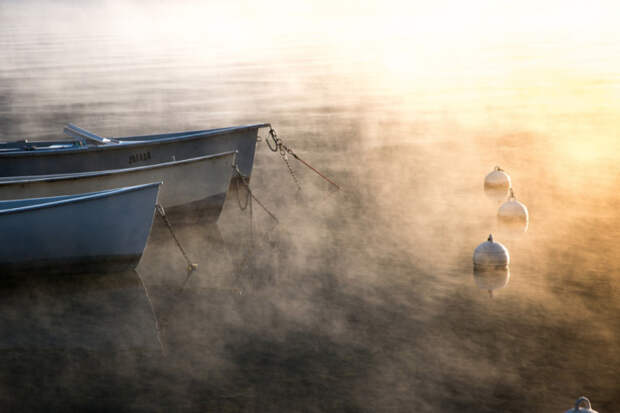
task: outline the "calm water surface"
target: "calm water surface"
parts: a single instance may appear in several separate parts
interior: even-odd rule
[[[137,272],[47,279],[36,276],[1,283],[0,320],[0,403],[9,410],[232,411],[470,411],[475,412],[566,411],[580,394],[590,396],[596,411],[620,410],[620,300],[619,136],[620,90],[618,34],[607,23],[574,26],[580,37],[564,26],[529,25],[443,20],[425,8],[410,17],[362,7],[354,11],[319,3],[318,12],[291,5],[290,16],[270,2],[262,15],[249,7],[195,4],[173,7],[157,3],[56,4],[8,1],[0,4],[0,140],[60,138],[63,124],[69,121],[104,136],[121,136],[270,122],[299,154],[344,186],[339,194],[298,163],[291,164],[303,189],[300,193],[280,157],[259,144],[252,185],[256,196],[280,218],[277,226],[258,206],[241,212],[234,190],[216,227],[186,226],[176,229],[199,269],[183,287],[185,262],[163,226],[156,224]],[[530,229],[524,234],[501,232],[494,219],[499,204],[484,197],[483,177],[499,164],[510,173],[517,197],[530,208]],[[507,285],[492,295],[476,287],[471,264],[472,250],[492,232],[511,252],[511,275]]]

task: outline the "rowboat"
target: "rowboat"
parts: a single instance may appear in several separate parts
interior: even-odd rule
[[[28,176],[124,169],[130,167],[150,165],[193,158],[204,155],[234,151],[238,151],[237,164],[240,171],[246,178],[251,175],[259,129],[269,127],[269,123],[224,128],[117,138],[100,136],[70,123],[64,129],[65,133],[74,140],[43,141],[20,141],[0,143],[0,176]]]
[[[151,183],[136,186],[76,195],[0,201],[0,274],[32,272],[48,272],[57,273],[72,272],[117,271],[133,268],[137,265],[145,247],[153,220],[160,183]]]
[[[0,200],[69,195],[106,190],[155,182],[163,182],[159,196],[159,203],[174,220],[189,220],[203,219],[212,221],[217,219],[224,203],[236,160],[236,152],[228,152],[201,156],[194,158],[114,170],[98,171],[17,177],[0,177]]]

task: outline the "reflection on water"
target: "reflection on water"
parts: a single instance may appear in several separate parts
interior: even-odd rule
[[[479,289],[488,291],[490,297],[493,297],[493,291],[506,287],[510,279],[510,269],[507,267],[503,268],[483,269],[475,266],[473,271],[475,283]]]
[[[251,244],[250,210],[240,211],[233,193],[229,196],[217,227],[184,226],[177,233],[199,268],[182,290],[186,264],[165,229],[155,226],[137,274],[2,283],[0,404],[14,410],[65,410],[364,411],[502,411],[564,411],[581,393],[590,396],[599,412],[618,410],[617,374],[620,370],[619,275],[620,200],[617,128],[619,79],[613,70],[619,60],[614,15],[593,4],[584,14],[572,7],[537,6],[536,19],[526,6],[512,6],[507,10],[471,5],[448,17],[441,7],[394,3],[353,11],[321,2],[315,8],[264,4],[275,13],[265,22],[251,9],[213,4],[169,7],[158,2],[62,4],[8,1],[0,4],[0,140],[59,138],[63,123],[71,122],[110,137],[271,121],[290,146],[347,189],[339,194],[297,163],[291,163],[304,190],[299,194],[282,160],[259,144],[252,184],[255,194],[278,215],[278,226],[255,204]],[[527,232],[500,238],[511,254],[511,279],[484,279],[484,286],[506,286],[490,301],[471,279],[471,252],[488,233],[498,234],[497,203],[486,198],[481,182],[495,164],[509,169],[513,187],[531,214]]]
[[[2,285],[2,308],[0,322],[2,331],[7,332],[0,340],[0,350],[4,352],[15,351],[73,351],[77,349],[89,352],[160,351],[155,318],[143,286],[137,274],[131,271],[112,274],[91,274],[50,278],[35,274],[6,281]]]

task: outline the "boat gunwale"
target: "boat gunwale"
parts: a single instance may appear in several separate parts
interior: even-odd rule
[[[34,175],[0,178],[0,188],[12,185],[20,185],[41,182],[53,182],[85,178],[113,175],[119,175],[132,173],[140,171],[163,168],[170,168],[175,166],[227,157],[232,155],[233,159],[232,167],[234,164],[234,159],[238,151],[230,151],[174,161],[168,161],[166,162],[140,166],[132,168],[127,168],[107,170],[79,172],[75,173],[67,173],[44,175]]]
[[[270,127],[271,123],[263,123],[243,126],[193,131],[165,133],[166,134],[143,135],[114,138],[114,141],[101,145],[97,145],[87,144],[83,146],[77,146],[73,145],[68,148],[60,148],[48,149],[44,148],[30,149],[24,149],[0,151],[0,158],[41,156],[45,156],[114,150],[131,147],[150,146],[165,143],[174,143],[180,141],[187,141],[205,138],[211,138],[227,134],[262,128]],[[78,140],[68,140],[66,141],[52,141],[60,144],[63,142],[68,143],[82,142]],[[46,143],[49,141],[32,141],[28,144]],[[5,142],[5,144],[11,144],[16,142]]]
[[[106,190],[74,195],[57,196],[26,199],[34,201],[38,200],[51,199],[62,197],[60,200],[45,202],[13,208],[0,209],[0,216],[32,211],[42,209],[59,207],[64,205],[102,199],[131,192],[138,191],[151,187],[157,186],[158,187],[164,183],[160,181],[161,182],[156,182]],[[20,201],[18,200],[6,200],[0,202],[15,201]]]
[[[144,139],[141,141],[136,142],[148,142],[152,139],[160,138],[163,139],[190,138],[194,136],[194,135],[201,136],[206,134],[214,136],[231,132],[236,132],[246,130],[259,129],[268,127],[272,127],[270,123],[262,123],[258,124],[254,124],[210,129],[176,132],[170,132],[158,134],[139,135],[122,137],[117,137],[111,138],[121,142],[134,143],[133,139]]]

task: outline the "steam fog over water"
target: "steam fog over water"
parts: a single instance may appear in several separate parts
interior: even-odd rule
[[[251,190],[279,219],[278,225],[256,204],[242,212],[232,189],[217,226],[187,225],[176,228],[179,238],[199,267],[183,288],[185,263],[165,227],[156,221],[137,273],[6,279],[0,285],[0,405],[3,411],[53,410],[122,411],[379,411],[470,412],[566,411],[580,395],[587,395],[598,412],[620,411],[620,246],[619,182],[620,34],[614,21],[618,6],[527,5],[504,8],[482,2],[465,7],[392,2],[360,5],[221,4],[142,2],[66,2],[3,1],[0,5],[0,141],[61,138],[62,126],[69,121],[104,136],[124,136],[270,122],[297,153],[344,187],[340,193],[293,159],[291,164],[303,190],[299,192],[280,156],[258,143]],[[530,209],[529,231],[514,235],[496,227],[497,203],[483,195],[483,178],[497,164],[509,172],[517,197]],[[472,250],[491,233],[510,250],[511,259],[509,284],[492,294],[478,288],[472,272]]]

